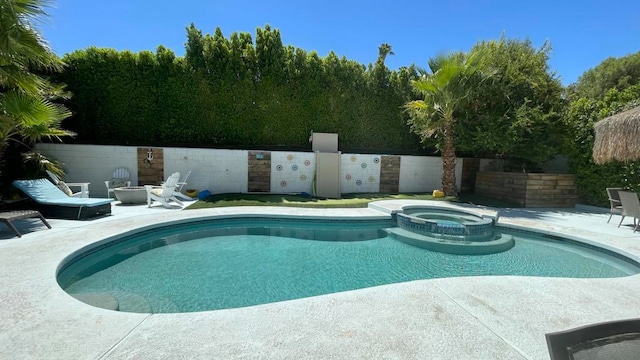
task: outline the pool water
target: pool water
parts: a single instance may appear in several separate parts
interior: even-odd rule
[[[235,221],[166,227],[123,239],[116,244],[78,257],[62,267],[58,277],[59,284],[70,294],[109,294],[118,299],[120,311],[151,313],[189,312],[249,306],[414,280],[447,277],[487,275],[517,275],[555,277],[596,278],[620,277],[639,273],[640,269],[630,261],[585,247],[528,233],[502,231],[515,237],[517,243],[511,250],[496,254],[479,256],[465,256],[433,252],[405,244],[388,236],[383,229],[395,225],[386,221],[361,223],[350,227],[340,223],[254,221]]]
[[[463,213],[451,214],[451,215],[444,211],[436,212],[408,212],[407,210],[406,214],[415,217],[434,221],[440,223],[460,224],[477,223],[481,218],[474,217]]]

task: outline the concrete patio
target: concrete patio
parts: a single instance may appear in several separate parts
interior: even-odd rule
[[[209,359],[264,358],[271,359],[332,358],[336,359],[373,358],[421,359],[549,359],[544,334],[595,322],[640,317],[640,275],[610,279],[543,278],[514,276],[448,278],[416,281],[242,308],[203,312],[167,314],[143,314],[116,312],[93,307],[75,300],[56,284],[56,270],[65,257],[83,247],[104,238],[163,222],[228,215],[276,215],[386,218],[389,213],[415,201],[382,201],[374,203],[367,209],[318,209],[245,207],[182,211],[157,207],[113,205],[113,216],[87,221],[51,220],[52,230],[48,229],[35,218],[16,222],[24,236],[18,239],[6,226],[0,232],[0,261],[2,268],[0,303],[0,359],[125,359],[196,358]],[[640,232],[634,234],[628,226],[617,227],[620,218],[616,216],[607,224],[608,213],[602,209],[577,208],[573,209],[500,209],[500,224],[531,227],[543,232],[580,238],[640,260]],[[495,209],[451,204],[490,214],[495,214]]]

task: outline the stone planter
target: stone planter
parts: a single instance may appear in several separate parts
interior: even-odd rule
[[[116,198],[124,204],[139,204],[147,202],[147,194],[145,188],[142,186],[134,186],[132,187],[123,187],[115,188],[114,191]]]
[[[475,194],[485,196],[496,199],[517,203],[525,207],[574,207],[578,200],[577,191],[575,185],[575,175],[569,174],[527,173],[495,172],[477,172],[476,177]]]

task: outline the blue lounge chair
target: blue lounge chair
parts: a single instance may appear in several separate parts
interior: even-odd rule
[[[33,180],[14,180],[13,185],[24,193],[38,204],[38,209],[46,218],[79,219],[86,219],[92,217],[111,214],[111,203],[114,199],[94,198],[76,198],[67,196],[64,192],[54,185],[47,179],[35,179]]]

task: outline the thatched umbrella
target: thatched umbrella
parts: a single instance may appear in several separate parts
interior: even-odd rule
[[[600,164],[616,160],[619,161],[629,161],[640,160],[640,106],[630,110],[608,117],[598,122],[594,125],[595,133],[595,137],[593,149],[593,156],[595,163]]]

